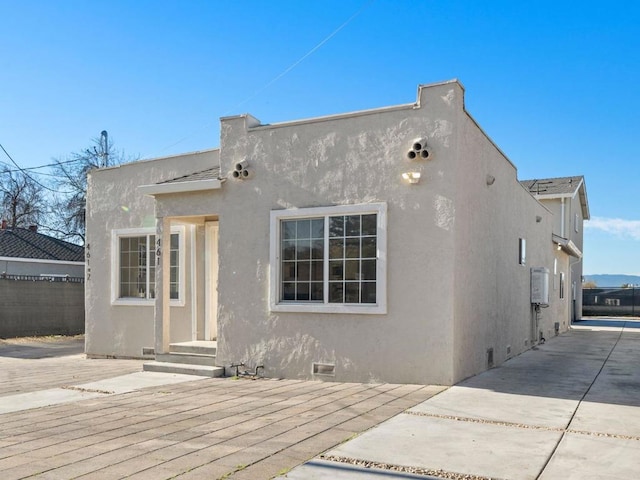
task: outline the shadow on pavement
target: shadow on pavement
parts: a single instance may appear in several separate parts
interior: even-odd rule
[[[640,406],[640,358],[640,333],[634,323],[633,330],[627,327],[623,330],[603,330],[577,329],[550,339],[544,344],[527,351],[490,370],[486,371],[459,383],[459,387],[478,388],[501,393],[570,400],[576,401],[582,399],[588,390],[586,401],[631,406]],[[619,319],[606,320],[606,326],[612,326],[612,322],[629,323]]]
[[[0,340],[0,357],[7,357],[21,359],[38,359],[60,357],[80,354],[84,353],[84,339],[80,337],[68,338],[63,337],[59,339],[49,339],[45,341],[40,341],[36,339],[27,341],[15,339],[9,340]]]

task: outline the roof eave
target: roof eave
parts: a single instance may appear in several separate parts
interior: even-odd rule
[[[582,258],[583,255],[580,249],[575,245],[573,241],[570,240],[555,234],[552,234],[552,238],[553,242],[557,244],[559,249],[570,255],[579,259]]]
[[[196,192],[221,189],[222,181],[219,179],[205,179],[207,180],[202,180],[179,182],[145,185],[138,186],[139,191],[148,196],[153,196],[163,194],[168,194],[183,193]]]

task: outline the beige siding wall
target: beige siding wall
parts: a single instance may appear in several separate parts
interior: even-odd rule
[[[560,198],[540,200],[543,205],[553,212],[554,216],[554,233],[570,240],[574,243],[583,254],[583,224],[584,220],[579,193],[572,198],[564,198],[564,211],[562,207],[563,202]],[[567,296],[570,302],[576,302],[572,307],[571,303],[566,313],[566,320],[571,321],[574,315],[579,319],[582,314],[582,282],[583,260],[572,257],[569,260],[570,264],[565,269],[567,276]],[[578,228],[576,232],[576,224]]]

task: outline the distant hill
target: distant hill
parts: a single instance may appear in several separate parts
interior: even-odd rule
[[[634,275],[610,274],[596,274],[592,275],[584,275],[585,282],[591,281],[596,283],[597,287],[619,287],[625,284],[640,285],[640,276]]]

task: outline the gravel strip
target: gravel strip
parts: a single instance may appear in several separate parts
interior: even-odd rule
[[[466,417],[453,416],[410,411],[406,411],[402,414],[426,417],[438,418],[442,419],[466,422],[474,423],[489,424],[516,428],[563,432],[585,435],[591,436],[615,438],[619,439],[640,441],[640,437],[636,436],[623,435],[600,432],[594,432],[581,430],[567,429],[555,427],[549,427],[508,422],[481,419]]]
[[[442,419],[474,423],[489,424],[503,426],[526,429],[531,429],[562,432],[566,431],[564,428],[552,427],[524,424],[509,422],[489,420],[466,417],[453,416],[410,411],[405,411],[404,414],[417,416],[438,418]]]
[[[325,455],[319,455],[322,460],[354,465],[365,468],[376,469],[421,475],[435,477],[442,479],[453,480],[501,480],[496,477],[486,477],[469,474],[450,472],[439,469],[431,469],[419,467],[406,466],[370,461],[341,456]]]
[[[61,389],[77,391],[88,393],[97,393],[101,394],[110,395],[116,393],[113,391],[104,390],[96,389],[92,389],[80,387],[72,386],[60,386]]]
[[[594,432],[578,430],[568,429],[567,432],[570,433],[600,437],[605,437],[621,439],[626,440],[631,440],[640,441],[640,437],[636,436],[623,435],[606,433],[600,432]]]

